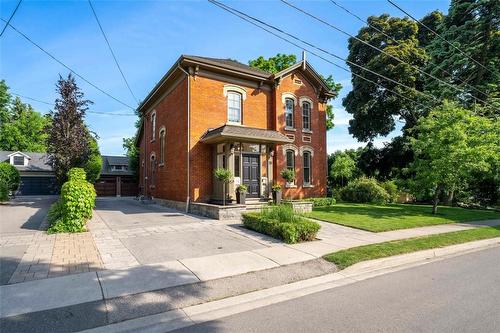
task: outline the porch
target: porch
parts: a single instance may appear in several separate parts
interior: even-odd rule
[[[234,177],[232,182],[225,185],[226,203],[233,204],[236,200],[236,190],[239,185],[244,185],[248,188],[247,199],[251,202],[268,202],[272,195],[271,188],[276,177],[273,166],[275,162],[274,158],[276,145],[292,142],[289,138],[277,131],[233,125],[226,125],[207,131],[200,141],[211,146],[212,154],[212,194],[210,198],[210,204],[221,204],[223,200],[223,184],[214,177],[213,172],[216,168],[223,168],[229,170]]]

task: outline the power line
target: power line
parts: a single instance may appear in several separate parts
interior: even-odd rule
[[[349,9],[333,0],[330,0],[331,3],[349,14],[376,31],[382,34],[391,40],[398,45],[401,46],[403,45],[400,42],[380,29],[371,24],[367,21],[363,19],[358,15],[349,10]],[[460,79],[461,78],[456,78],[460,83],[468,86],[469,87],[485,96],[489,95],[479,89],[469,84],[465,81]],[[444,65],[438,65],[430,61],[428,62],[431,63],[438,69],[442,71],[451,77],[452,75],[451,73],[442,67]]]
[[[7,27],[17,11],[22,1],[23,0],[19,0],[19,1],[11,15],[7,21],[0,34],[0,38],[3,35]]]
[[[322,48],[318,47],[313,44],[295,36],[281,29],[274,26],[254,17],[244,13],[227,5],[221,3],[215,0],[207,0],[210,2],[227,11],[232,13],[234,16],[236,12],[239,17],[243,16],[266,26],[272,29],[288,36],[298,41],[311,47],[327,54],[335,58],[346,62],[354,66],[384,79],[393,83],[414,91],[417,93],[434,100],[439,101],[436,97],[419,91],[414,88],[399,82],[395,80],[383,75],[376,72],[361,65],[355,63],[347,59],[341,57]],[[293,44],[302,49],[304,47]],[[351,71],[353,75],[355,73]]]
[[[462,93],[467,92],[462,89],[439,78],[435,76],[424,71],[416,66],[409,63],[396,56],[393,55],[384,50],[365,41],[326,21],[310,13],[303,9],[292,4],[285,0],[280,0],[285,4],[294,9],[333,29],[362,43],[380,52],[401,63],[409,65],[421,74],[425,75],[440,82],[445,85]],[[489,104],[487,102],[477,97],[471,96],[475,99],[485,104]]]
[[[102,93],[116,101],[121,104],[131,109],[131,110],[135,110],[133,107],[122,101],[116,98],[85,78],[72,69],[43,48],[26,35],[5,20],[1,18],[0,19],[5,22],[15,31],[23,37],[28,41],[39,49],[55,61],[64,67],[72,73]]]
[[[477,61],[464,52],[459,48],[454,45],[443,37],[438,33],[414,17],[408,12],[392,1],[391,0],[387,0],[390,4],[405,14],[416,22],[420,25],[422,26],[446,43],[461,53],[466,57],[485,69],[489,71],[489,69],[482,64]]]
[[[117,67],[129,91],[132,96],[139,105],[139,101],[134,94],[122,70],[118,62],[114,52],[106,35],[101,24],[99,19],[93,6],[91,0],[87,0],[90,6],[97,23],[104,38],[112,56]]]
[[[102,115],[113,116],[136,116],[135,114],[119,113],[102,112],[98,111],[91,111],[87,110],[86,113],[98,114]],[[26,99],[51,106],[54,106],[54,103],[52,103],[33,98],[12,92],[9,92],[13,95]]]
[[[351,74],[375,85],[380,87],[384,90],[392,93],[400,97],[416,104],[420,106],[425,109],[429,109],[430,107],[422,104],[395,91],[388,88],[377,82],[371,80],[359,74],[353,72],[347,68],[343,67],[310,50],[270,30],[250,20],[260,21],[254,18],[248,19],[249,15],[242,13],[237,10],[230,7],[224,4],[218,2],[214,0],[207,0],[210,2],[224,10],[259,28],[284,41],[294,46],[306,51],[330,64]]]

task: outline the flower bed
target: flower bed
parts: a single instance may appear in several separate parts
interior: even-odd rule
[[[315,239],[320,226],[317,222],[308,220],[302,216],[296,214],[291,206],[285,205],[278,205],[265,208],[259,213],[252,212],[242,214],[244,224],[247,228],[270,236],[282,240],[287,243],[295,243],[305,241],[311,241]]]

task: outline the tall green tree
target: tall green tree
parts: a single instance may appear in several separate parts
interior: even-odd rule
[[[415,161],[412,166],[416,176],[413,181],[413,187],[416,194],[430,194],[434,197],[432,213],[436,213],[440,195],[444,193],[455,193],[462,190],[475,174],[491,172],[498,169],[500,160],[500,119],[493,120],[479,116],[453,102],[445,102],[432,110],[428,116],[420,119],[417,127],[418,133],[412,144],[416,155]]]
[[[135,144],[136,140],[136,136],[128,138],[123,138],[123,143],[122,145],[126,153],[126,155],[129,159],[129,167],[130,169],[133,173],[135,178],[138,179],[139,175],[140,153],[139,149]]]
[[[466,91],[461,93],[435,80],[426,79],[426,88],[436,96],[456,100],[466,106],[471,106],[475,103],[482,105],[481,101],[474,102],[474,97],[486,100],[499,95],[500,69],[500,2],[496,0],[452,0],[447,14],[439,27],[440,34],[449,44],[436,37],[428,46],[427,51],[434,62],[427,65],[426,70],[448,83],[459,86]],[[498,116],[500,113],[500,109],[496,108]],[[462,82],[467,82],[466,86]]]
[[[331,167],[330,173],[330,177],[334,180],[340,180],[340,186],[344,186],[346,180],[350,180],[353,176],[355,172],[356,168],[356,161],[350,156],[344,152],[340,152],[336,154],[336,155]]]
[[[13,100],[3,79],[0,83],[0,150],[15,151],[38,152],[45,152],[46,146],[47,133],[44,129],[50,124],[50,117],[42,115],[34,110],[31,105],[25,104],[17,97]]]
[[[423,97],[419,92],[423,91],[424,80],[418,70],[423,68],[428,59],[425,49],[421,45],[419,38],[424,38],[426,44],[430,36],[419,34],[419,27],[417,23],[407,18],[392,17],[386,14],[379,16],[372,16],[368,18],[369,25],[361,28],[356,37],[360,40],[350,37],[348,45],[349,53],[348,60],[353,63],[364,67],[411,88],[409,89],[360,68],[352,64],[349,65],[353,74],[352,79],[353,90],[343,99],[343,104],[347,111],[353,115],[349,128],[349,132],[360,141],[369,141],[380,135],[385,136],[394,130],[397,118],[404,122],[406,128],[412,128],[416,123],[421,115],[425,114],[426,108],[413,101],[418,101]],[[383,53],[371,47],[367,43],[383,50]],[[403,95],[409,99],[402,98],[398,95]],[[395,94],[387,89],[397,92]],[[439,19],[437,14],[434,19]],[[403,60],[399,61],[393,57]]]
[[[103,163],[101,154],[100,153],[97,141],[98,138],[96,134],[89,133],[89,149],[90,151],[88,159],[84,162],[83,167],[86,173],[86,177],[87,181],[93,184],[100,178]]]
[[[55,102],[55,108],[51,115],[53,120],[49,130],[49,136],[47,140],[47,151],[48,159],[55,173],[57,181],[61,186],[67,179],[67,173],[71,168],[83,166],[88,160],[91,154],[90,139],[90,134],[84,122],[84,117],[88,107],[92,102],[88,100],[84,99],[84,94],[77,85],[73,75],[69,74],[66,79],[60,76],[56,86],[56,90],[59,95]]]

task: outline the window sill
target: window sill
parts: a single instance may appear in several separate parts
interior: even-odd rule
[[[151,143],[155,142],[155,139],[150,140],[150,144]]]
[[[243,126],[244,126],[242,123],[238,122],[233,122],[230,121],[226,122],[226,125]]]
[[[286,125],[284,129],[287,131],[294,131],[295,133],[296,129],[292,127],[288,127]]]
[[[285,183],[285,188],[297,188],[297,186],[298,185],[294,184],[287,183],[286,185]]]
[[[305,184],[304,183],[303,188],[314,188],[314,185],[310,184]]]
[[[311,134],[313,133],[313,131],[309,129],[302,129],[302,133],[306,133]]]
[[[164,167],[165,165],[165,163],[161,163],[157,165],[160,167]]]

